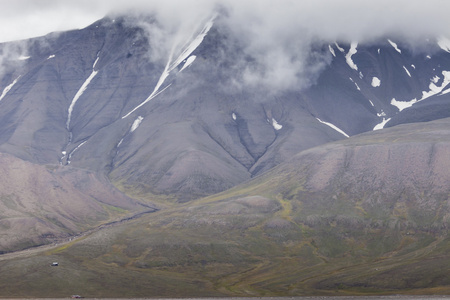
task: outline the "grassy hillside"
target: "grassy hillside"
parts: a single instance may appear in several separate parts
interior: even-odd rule
[[[450,142],[449,119],[427,123],[400,126],[380,132],[371,133],[301,152],[290,161],[251,181],[221,194],[174,206],[129,222],[103,229],[81,239],[35,254],[9,257],[0,261],[0,297],[64,297],[74,293],[92,297],[153,297],[222,296],[266,296],[380,294],[448,294],[450,290],[450,239],[447,234],[449,216]],[[52,261],[59,261],[60,267],[50,267]]]

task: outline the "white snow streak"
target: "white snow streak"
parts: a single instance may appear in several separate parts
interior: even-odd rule
[[[395,50],[401,54],[401,51],[398,47],[396,43],[395,43],[389,39],[388,38],[388,42],[392,45],[390,46],[394,47]]]
[[[444,50],[445,51],[450,53],[450,39],[449,39],[445,37],[440,37],[437,42],[440,48]]]
[[[327,45],[329,46],[329,50],[334,57],[336,57],[336,55],[334,49],[330,46],[332,45]]]
[[[173,61],[172,60],[175,50],[175,46],[177,46],[177,43],[175,43],[170,52],[168,61],[152,93],[141,103],[133,109],[128,113],[121,118],[124,119],[158,95],[170,86],[170,84],[164,88],[160,92],[159,90],[167,77],[169,76],[170,72],[176,68],[185,60],[189,57],[192,53],[202,42],[204,38],[207,34],[213,25],[213,22],[217,15],[214,15],[205,25],[199,34],[184,48],[179,56]]]
[[[408,76],[411,77],[411,75],[408,69],[404,66],[403,67]]]
[[[372,107],[373,106],[374,108],[374,106],[373,102],[369,99],[368,99]]]
[[[374,87],[379,87],[381,83],[380,79],[376,77],[373,77],[372,80],[371,84],[373,88]]]
[[[11,89],[17,82],[18,80],[21,76],[18,76],[12,83],[5,87],[0,97],[0,101],[2,100]]]
[[[338,42],[335,42],[335,44],[338,50],[343,53],[346,51],[336,43]]]
[[[70,164],[71,161],[70,160],[75,151],[76,151],[88,141],[85,141],[81,143],[69,153],[67,160],[67,164]]]
[[[345,136],[348,137],[350,136],[348,135],[342,130],[333,124],[328,122],[323,121],[318,118],[316,118],[319,122],[328,126]]]
[[[47,59],[47,60],[55,57],[55,55],[50,55]]]
[[[116,148],[120,147],[121,143],[122,145],[123,139],[124,138],[122,138],[117,145]]]
[[[358,90],[360,90],[360,89],[357,83],[350,77],[349,76],[350,81],[352,81],[355,85]]]
[[[232,113],[232,119],[234,120],[238,119],[237,118],[235,113]]]
[[[274,129],[278,131],[278,130],[282,129],[283,126],[278,123],[273,117],[272,119],[272,125],[274,128]]]
[[[78,100],[84,92],[91,81],[96,75],[99,72],[94,70],[93,70],[89,77],[87,78],[75,95],[68,109],[68,116],[67,120],[66,125],[67,130],[69,130],[70,123],[71,119],[72,112],[75,105]]]
[[[375,126],[373,129],[374,131],[377,130],[383,129],[385,125],[388,121],[390,121],[391,118],[386,119],[384,118],[383,117],[383,121]]]
[[[131,129],[130,128],[130,133],[134,132],[139,126],[144,118],[141,116],[139,116],[133,123]]]
[[[21,56],[17,59],[20,60],[27,60],[32,56]]]
[[[356,42],[352,42],[349,51],[345,56],[347,64],[353,69],[357,71],[358,69],[357,65],[354,63],[351,57],[356,53],[357,53],[357,49],[358,43]]]
[[[97,53],[97,57],[94,63],[92,69],[93,67],[93,71],[94,70],[99,59],[99,53]]]
[[[411,64],[411,66],[413,69],[417,69],[416,68],[414,64]]]
[[[191,65],[196,58],[196,56],[195,55],[191,55],[185,62],[185,63],[182,68],[181,68],[179,72],[183,71],[186,68]]]

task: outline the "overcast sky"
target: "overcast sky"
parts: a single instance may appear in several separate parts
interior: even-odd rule
[[[256,27],[260,26],[271,33],[284,34],[279,31],[287,26],[294,28],[306,28],[312,33],[328,38],[337,38],[358,39],[375,36],[387,32],[395,30],[411,36],[433,33],[450,35],[450,1],[445,0],[285,0],[101,0],[0,0],[0,42],[27,38],[42,35],[51,32],[85,27],[112,11],[124,10],[125,8],[136,7],[141,11],[159,9],[169,18],[180,19],[201,9],[213,8],[213,2],[220,2],[229,8],[236,22],[251,21]]]

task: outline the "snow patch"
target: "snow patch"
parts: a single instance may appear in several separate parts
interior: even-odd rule
[[[191,55],[185,62],[185,63],[182,68],[181,68],[179,72],[183,71],[186,68],[191,65],[196,58],[196,56],[195,55]]]
[[[138,116],[138,118],[134,121],[130,130],[130,133],[134,132],[139,126],[144,118],[142,116]]]
[[[450,71],[442,71],[442,74],[444,78],[442,83],[440,87],[436,85],[437,81],[435,82],[434,80],[435,76],[431,81],[431,82],[429,86],[430,91],[427,92],[423,91],[422,94],[422,99],[418,100],[420,101],[437,94],[443,91],[446,86],[450,83]],[[448,91],[444,92],[447,93],[447,92]],[[439,81],[439,76],[438,79]]]
[[[411,66],[413,69],[417,69],[416,68],[414,64],[411,64]]]
[[[442,91],[441,95],[443,95],[449,93],[450,93],[450,88],[444,91]]]
[[[335,44],[338,50],[343,53],[346,51],[336,43],[338,42],[335,42]]]
[[[373,106],[374,108],[374,106],[373,102],[369,99],[368,99],[372,107]]]
[[[329,46],[329,50],[334,57],[336,57],[336,55],[334,49],[330,46],[332,45],[327,45]]]
[[[383,129],[387,122],[388,122],[392,119],[390,118],[387,119],[383,118],[383,121],[375,126],[373,129],[374,131],[377,130]]]
[[[450,53],[450,39],[449,39],[445,37],[440,37],[437,42],[440,48],[445,51]]]
[[[374,87],[379,87],[381,83],[380,79],[376,77],[373,77],[372,80],[371,84],[373,88]]]
[[[333,124],[328,122],[323,121],[318,118],[316,118],[319,122],[326,125],[330,127],[336,131],[347,137],[349,137],[349,135],[348,135],[342,130]]]
[[[237,118],[235,113],[232,113],[232,119],[234,120],[238,119]]]
[[[0,96],[0,102],[12,88],[17,82],[18,80],[21,76],[18,76],[13,82],[4,88],[2,94]]]
[[[388,38],[388,42],[392,45],[390,46],[394,47],[395,50],[401,54],[401,51],[398,47],[396,43],[395,43],[389,39]]]
[[[406,108],[410,107],[414,104],[418,102],[417,99],[413,99],[409,101],[398,101],[394,98],[393,97],[390,104],[397,107],[399,110],[400,111],[404,110]]]
[[[411,75],[408,69],[404,66],[403,67],[408,76],[411,77]]]
[[[443,91],[450,83],[450,71],[441,71],[444,78],[441,85],[439,86],[436,85],[440,79],[438,76],[435,76],[430,80],[429,91],[422,91],[422,98],[418,100],[415,98],[409,101],[397,101],[395,98],[391,100],[391,104],[397,107],[401,111],[406,108],[410,107],[416,103],[424,100],[439,93],[444,94],[449,93],[450,89]]]
[[[30,56],[23,56],[23,55],[19,57],[18,60],[23,60],[21,61],[25,60],[29,60],[28,59],[32,57]]]
[[[378,118],[379,117],[383,117],[387,115],[386,114],[382,109],[380,113],[377,113]]]
[[[50,59],[54,58],[56,56],[54,55],[50,55],[47,59],[47,60]]]
[[[352,42],[349,51],[345,56],[347,64],[353,69],[357,71],[358,69],[357,65],[354,63],[351,57],[356,53],[357,53],[357,49],[358,43],[356,42]]]
[[[429,55],[426,56],[427,59],[431,59],[431,56]]]
[[[273,126],[275,130],[279,130],[282,129],[283,126],[278,123],[273,117],[272,120],[272,126]]]

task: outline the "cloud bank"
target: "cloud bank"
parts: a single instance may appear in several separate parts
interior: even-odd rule
[[[50,32],[84,27],[106,15],[134,14],[139,15],[151,14],[157,17],[158,26],[143,22],[139,25],[145,28],[153,45],[162,45],[153,52],[158,54],[156,59],[161,59],[176,45],[180,45],[192,35],[199,23],[217,10],[225,12],[226,17],[222,19],[223,24],[240,40],[246,52],[255,60],[254,64],[242,66],[242,80],[248,84],[286,88],[306,86],[314,80],[314,76],[328,63],[329,53],[323,55],[319,52],[311,55],[312,42],[316,40],[353,42],[368,42],[386,35],[398,37],[412,41],[429,36],[450,36],[450,19],[448,15],[450,8],[450,0],[382,0],[372,1],[350,0],[169,0],[162,1],[156,0],[16,0],[9,2],[0,12],[0,28],[8,28],[0,34],[0,41],[32,37]]]

